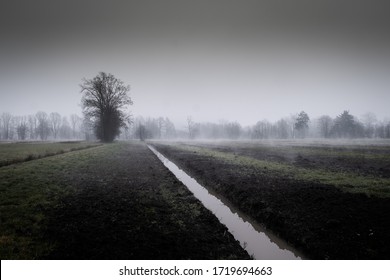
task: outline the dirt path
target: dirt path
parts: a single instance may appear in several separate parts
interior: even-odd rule
[[[60,199],[60,205],[51,213],[45,236],[55,244],[52,252],[43,258],[56,259],[231,259],[245,259],[250,258],[213,214],[204,208],[182,184],[173,176],[143,143],[121,143],[116,145],[112,151],[99,161],[94,161],[70,173],[64,174],[63,181],[77,189],[72,194]]]
[[[369,197],[363,194],[353,194],[341,191],[335,187],[310,181],[297,180],[265,169],[259,170],[254,167],[237,164],[187,149],[181,149],[171,145],[161,145],[153,143],[157,150],[182,168],[202,184],[211,188],[228,199],[240,209],[304,252],[308,257],[316,259],[390,259],[390,245],[387,241],[390,236],[390,199]]]

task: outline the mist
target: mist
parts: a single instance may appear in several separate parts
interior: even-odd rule
[[[130,94],[135,104],[131,108],[132,115],[156,118],[160,116],[167,117],[184,130],[188,115],[198,122],[237,122],[246,127],[264,119],[274,122],[304,110],[312,117],[327,115],[334,117],[346,110],[359,117],[368,112],[373,112],[380,119],[388,118],[390,62],[388,34],[389,30],[388,3],[384,1],[251,1],[171,1],[114,1],[109,3],[92,1],[40,1],[32,3],[28,1],[10,1],[4,4],[0,16],[0,31],[2,42],[0,49],[0,112],[9,112],[14,115],[34,114],[39,111],[58,112],[62,115],[81,114],[79,83],[84,78],[92,78],[100,71],[110,72],[131,86]]]

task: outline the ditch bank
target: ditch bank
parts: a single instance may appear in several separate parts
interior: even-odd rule
[[[163,163],[194,195],[208,209],[217,217],[222,224],[226,225],[229,231],[247,252],[256,259],[276,259],[280,260],[297,259],[302,259],[302,254],[298,252],[288,244],[276,236],[266,230],[252,219],[234,207],[216,193],[211,193],[204,187],[169,160],[152,147],[148,145],[149,149],[151,149]]]

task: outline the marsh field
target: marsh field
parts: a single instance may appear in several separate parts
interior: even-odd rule
[[[163,164],[144,142],[131,141],[105,144],[83,142],[49,143],[0,143],[0,259],[251,259],[250,255],[213,213],[205,208],[202,204]],[[212,192],[217,194],[271,232],[304,254],[308,259],[390,259],[390,142],[280,141],[148,141],[150,145]]]

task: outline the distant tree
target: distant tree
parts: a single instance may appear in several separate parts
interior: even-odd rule
[[[44,112],[41,111],[36,114],[37,123],[37,133],[41,139],[42,140],[47,140],[48,137],[50,132],[49,120],[48,115]]]
[[[318,126],[321,137],[328,138],[330,137],[331,133],[332,123],[333,121],[331,117],[326,115],[322,115],[318,120]]]
[[[12,119],[13,118],[11,114],[7,112],[4,112],[1,117],[3,130],[3,139],[8,140],[10,139]]]
[[[346,138],[350,138],[363,137],[364,135],[364,128],[362,124],[357,121],[356,120],[353,115],[350,114],[346,109],[343,113],[335,118],[334,124],[332,128],[332,132],[333,136],[337,137]]]
[[[230,122],[226,124],[225,123],[224,129],[226,134],[228,138],[233,139],[237,139],[240,137],[241,131],[241,125],[237,122]]]
[[[32,140],[37,138],[37,119],[35,115],[29,115],[28,118],[28,123],[29,129],[30,139],[33,139]]]
[[[306,134],[308,128],[308,124],[310,120],[308,114],[303,111],[301,111],[298,115],[295,122],[294,127],[297,133],[297,136],[301,138],[303,138],[307,135]]]
[[[197,127],[196,129],[196,124],[193,120],[191,116],[188,116],[187,119],[187,127],[189,135],[190,140],[195,138]]]
[[[27,136],[28,128],[27,118],[23,116],[24,117],[19,117],[17,121],[17,125],[16,129],[19,141],[20,140],[25,140]]]
[[[134,120],[133,119],[131,115],[130,115],[128,119],[126,121],[126,125],[127,126],[123,127],[122,135],[124,138],[125,139],[131,139],[131,128],[132,130]]]
[[[281,139],[285,139],[289,138],[289,126],[288,121],[282,118],[275,124],[276,130],[276,137]]]
[[[61,125],[59,129],[59,137],[63,139],[70,139],[72,134],[72,130],[69,124],[68,120],[66,116],[64,116],[61,121]]]
[[[11,140],[15,139],[15,134],[17,133],[16,129],[17,125],[16,118],[14,117],[12,117],[10,122],[9,131],[9,139]]]
[[[253,138],[258,139],[265,139],[270,138],[270,134],[272,129],[271,126],[273,125],[266,120],[261,120],[263,121],[259,121],[254,125],[253,130]]]
[[[72,132],[72,137],[75,138],[76,138],[76,130],[79,125],[82,124],[82,118],[75,114],[72,114],[70,117],[71,126]]]
[[[375,126],[377,122],[377,120],[376,115],[370,112],[365,114],[362,117],[362,121],[364,125],[364,131],[365,137],[371,138],[374,136],[375,130]]]
[[[375,137],[384,138],[390,138],[390,122],[388,121],[382,121],[381,123],[376,126],[375,131]]]
[[[200,123],[199,126],[199,133],[202,138],[209,138],[213,139],[222,138],[226,137],[225,128],[225,124],[217,124],[208,122],[206,123]]]
[[[385,137],[386,138],[390,138],[390,121],[385,127],[385,135],[384,133]]]
[[[165,138],[175,138],[177,136],[176,129],[174,124],[170,119],[166,117],[165,120],[165,127],[166,125],[165,134]]]
[[[52,112],[49,117],[50,129],[52,133],[54,138],[56,139],[61,125],[61,118],[60,114],[56,112]]]
[[[159,123],[158,119],[152,118],[147,118],[145,122],[144,121],[145,131],[145,137],[148,139],[156,139],[160,138],[160,130]]]
[[[145,125],[141,124],[140,123],[137,127],[137,131],[136,132],[139,139],[139,140],[144,141],[146,139],[147,135],[147,131]]]
[[[86,140],[88,141],[96,139],[94,136],[94,125],[92,121],[88,118],[84,118],[81,125],[81,133],[83,133]]]
[[[123,82],[115,77],[111,74],[100,72],[97,76],[91,79],[83,79],[83,83],[80,85],[82,94],[84,94],[82,100],[83,112],[86,118],[90,119],[93,124],[96,137],[104,142],[112,142],[120,133],[120,128],[126,126],[126,119],[129,117],[125,114],[124,110],[127,106],[132,104],[131,98],[127,95],[131,87],[125,86]]]
[[[159,131],[158,136],[160,138],[162,138],[163,132],[164,127],[165,129],[165,121],[163,117],[159,117],[157,120],[158,128]]]

